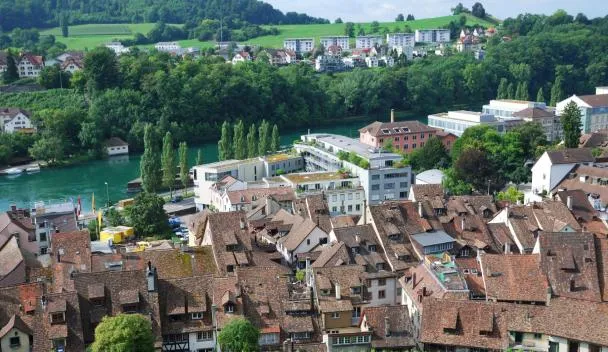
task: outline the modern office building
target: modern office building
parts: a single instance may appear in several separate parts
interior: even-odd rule
[[[503,99],[495,99],[497,100],[492,100],[487,104],[483,106],[482,110],[483,114],[493,115],[498,118],[512,118],[515,113],[522,111],[529,108],[537,108],[547,110],[547,105],[543,102],[538,102],[517,100]]]
[[[294,145],[295,150],[304,157],[307,171],[337,171],[343,168],[355,176],[359,177],[359,181],[365,192],[365,196],[370,204],[376,204],[386,200],[407,200],[411,180],[411,167],[400,165],[403,156],[393,153],[386,153],[382,149],[369,146],[355,139],[343,136],[330,134],[308,134],[301,137],[302,143]]]
[[[498,118],[493,115],[484,113],[469,111],[449,111],[451,112],[433,114],[428,116],[428,123],[430,127],[440,128],[447,132],[452,133],[457,136],[461,136],[467,128],[479,125],[487,125],[495,127],[500,133],[504,132],[516,124],[517,121],[521,122],[521,120],[512,119],[512,121],[506,121]]]

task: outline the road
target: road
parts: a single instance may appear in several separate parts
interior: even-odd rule
[[[194,197],[190,197],[183,200],[177,203],[173,203],[169,202],[165,203],[164,210],[169,214],[181,215],[189,213],[195,212],[195,206]]]

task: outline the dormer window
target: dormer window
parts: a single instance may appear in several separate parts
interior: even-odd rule
[[[58,312],[50,314],[50,318],[51,324],[60,324],[65,323],[65,312]]]
[[[192,312],[190,315],[191,319],[194,320],[201,320],[203,317],[203,313],[201,312]]]
[[[321,291],[321,295],[324,296],[329,296],[331,293],[329,289],[322,289]]]
[[[357,295],[361,293],[361,287],[357,286],[359,287],[353,287],[351,288],[351,292],[352,294],[356,294]]]
[[[369,245],[368,248],[369,252],[376,252],[376,245]]]
[[[225,313],[234,313],[234,304],[230,303],[229,303],[225,305]]]

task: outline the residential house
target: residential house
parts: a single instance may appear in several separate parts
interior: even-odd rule
[[[49,253],[51,256],[54,282],[53,283],[52,291],[57,293],[75,290],[73,278],[75,273],[86,273],[92,271],[91,254],[91,246],[90,235],[87,229],[81,231],[77,231],[62,233],[56,233],[51,236],[51,245]]]
[[[340,56],[336,55],[320,55],[315,60],[315,70],[318,72],[339,72],[345,70],[345,65]]]
[[[445,43],[450,42],[450,29],[422,29],[415,31],[415,43]]]
[[[159,306],[158,279],[155,268],[149,263],[145,270],[106,271],[86,273],[80,272],[73,274],[74,285],[80,304],[84,341],[89,344],[94,338],[94,330],[104,316],[113,316],[123,313],[138,313],[150,320],[155,338],[155,345],[161,347],[161,324]]]
[[[31,214],[32,222],[35,228],[36,240],[39,250],[38,254],[46,254],[50,246],[51,236],[55,233],[66,233],[79,230],[77,225],[75,207],[73,202],[69,201],[64,203],[46,204],[42,202],[36,203],[33,208]]]
[[[379,65],[379,61],[377,57],[375,56],[369,56],[371,57],[366,57],[365,60],[367,67],[372,68],[377,68]]]
[[[23,78],[27,78],[38,77],[41,71],[45,66],[44,57],[34,55],[30,53],[24,53],[20,55],[17,64],[17,68],[19,73],[19,77]]]
[[[388,33],[386,39],[387,37],[387,44],[390,49],[393,50],[397,48],[414,47],[415,43],[415,37],[414,33]]]
[[[330,242],[327,246],[323,246],[320,251],[314,251],[320,254],[313,259],[305,253],[300,256],[305,257],[304,264],[306,259],[311,259],[311,266],[313,268],[331,267],[335,266],[352,264],[349,252],[347,246],[342,242]]]
[[[19,247],[18,236],[13,236],[3,243],[0,243],[0,287],[6,287],[21,284],[26,282],[26,263],[23,255]]]
[[[0,132],[7,133],[11,134],[17,132],[27,132],[25,133],[33,132],[36,130],[31,120],[31,113],[25,110],[18,108],[0,108]]]
[[[82,59],[79,59],[75,57],[69,57],[64,61],[60,64],[61,71],[68,72],[73,75],[75,72],[80,71],[84,68],[84,65]],[[66,80],[66,85],[67,87],[68,83]],[[59,78],[62,79],[62,77]]]
[[[258,60],[263,59],[267,59],[270,65],[277,66],[282,66],[291,63],[291,57],[288,57],[287,52],[282,50],[266,50],[260,53],[257,58]]]
[[[161,52],[165,52],[174,53],[181,52],[182,48],[180,44],[176,42],[159,42],[154,45],[155,49]]]
[[[110,42],[105,44],[105,47],[111,50],[118,56],[122,54],[128,53],[130,50],[129,48],[124,46],[122,43],[118,42]]]
[[[310,252],[317,247],[328,243],[328,234],[320,228],[318,226],[312,219],[304,219],[302,222],[294,223],[288,234],[280,239],[277,244],[277,249],[288,263],[293,263],[297,254]]]
[[[343,243],[351,257],[350,261],[365,267],[365,271],[371,273],[389,269],[387,261],[382,246],[380,245],[373,227],[369,224],[359,225],[332,229],[329,235],[332,242]]]
[[[234,212],[214,213],[209,213],[206,219],[206,224],[201,246],[212,246],[217,271],[222,274],[233,274],[237,266],[250,266],[250,253],[252,249],[251,239],[247,231],[247,225],[245,217],[245,212],[239,211]]]
[[[289,51],[293,51],[297,54],[300,54],[310,52],[314,49],[314,38],[286,38],[284,42],[283,48]]]
[[[124,155],[129,153],[129,144],[120,138],[118,137],[112,137],[105,142],[106,151],[108,156]]]
[[[437,133],[438,129],[426,125],[414,120],[408,121],[403,121],[395,122],[394,111],[391,111],[391,123],[377,121],[359,130],[360,136],[360,141],[365,144],[377,148],[382,148],[390,143],[394,149],[410,154],[415,149],[423,147],[426,142]]]
[[[579,148],[603,148],[608,147],[608,129],[598,130],[593,132],[582,135],[579,142]]]
[[[584,232],[588,231],[597,235],[608,235],[608,226],[602,221],[606,216],[600,194],[589,193],[581,188],[573,188],[570,190],[565,189],[555,192],[554,199],[560,201],[567,206],[581,226]]]
[[[560,120],[558,116],[556,116],[554,111],[552,111],[538,107],[530,107],[523,110],[513,113],[513,117],[519,118],[526,122],[534,122],[541,125],[545,133],[547,140],[552,141],[561,141],[563,137],[563,133]]]
[[[413,335],[411,322],[408,318],[409,314],[406,306],[400,305],[392,306],[370,307],[366,307],[363,311],[359,325],[362,331],[368,332],[372,332],[371,348],[375,351],[409,351],[414,350],[416,343]]]
[[[297,197],[292,189],[283,187],[276,187],[274,188],[254,188],[242,190],[229,191],[225,192],[220,203],[215,205],[215,208],[222,212],[235,211],[244,211],[248,212],[256,208],[261,205],[265,205],[268,197],[274,197],[280,199],[281,201],[291,203]]]
[[[343,52],[343,48],[341,46],[337,45],[333,44],[335,45],[331,45],[325,49],[326,54],[333,56],[336,56],[341,57]]]
[[[365,193],[357,178],[344,173],[336,172],[313,172],[309,173],[293,173],[280,176],[285,182],[299,194],[305,196],[310,195],[321,194],[327,203],[331,215],[343,214],[354,215],[360,215],[364,206],[365,198]]]
[[[439,183],[434,183],[412,184],[410,190],[410,194],[408,199],[412,201],[422,201],[426,199],[436,199],[443,202],[444,195],[444,191],[440,181]],[[420,174],[416,177],[418,178],[422,174]],[[441,181],[441,179],[438,180]]]
[[[576,166],[581,165],[590,166],[596,161],[590,148],[582,148],[580,149],[567,149],[545,152],[536,162],[532,168],[532,194],[546,194],[552,191]]]
[[[367,299],[369,302],[365,307],[370,307],[392,305],[399,304],[401,300],[401,288],[398,284],[398,274],[393,272],[384,270],[380,270],[375,272],[366,272],[361,274],[360,277],[365,283],[365,288]]]
[[[458,39],[456,44],[456,48],[458,52],[469,52],[479,50],[481,46],[478,37],[473,35],[465,35],[465,36]]]
[[[17,237],[17,243],[22,251],[33,255],[38,254],[39,250],[36,240],[35,229],[31,219],[29,210],[25,209],[20,209],[13,205],[12,205],[10,210],[0,214],[0,247],[12,237]]]
[[[382,36],[376,35],[371,35],[369,36],[357,36],[356,41],[356,45],[354,46],[358,49],[370,49],[374,47],[379,46],[383,44],[383,40]]]
[[[339,46],[342,50],[349,50],[350,45],[349,44],[350,40],[348,36],[324,36],[320,37],[320,44],[325,48],[328,48],[333,45]]]
[[[343,136],[327,134],[310,134],[302,136],[303,143],[295,144],[294,149],[303,155],[307,171],[338,171],[343,168],[349,171],[351,175],[359,177],[360,182],[365,192],[365,197],[369,204],[376,204],[383,200],[407,200],[411,177],[411,166],[401,165],[402,156],[398,154],[386,152],[377,148],[372,148],[368,145],[357,140]]]
[[[565,108],[570,102],[574,102],[580,110],[582,116],[581,119],[582,125],[580,130],[584,133],[588,133],[608,128],[608,89],[605,87],[596,87],[596,95],[586,95],[580,96],[574,95],[564,100],[557,103],[556,110],[558,116],[561,116]]]
[[[240,63],[252,61],[252,58],[249,52],[243,51],[241,51],[234,55],[234,56],[231,61],[233,65]]]

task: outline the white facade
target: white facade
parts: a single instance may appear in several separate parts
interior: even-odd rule
[[[106,47],[113,51],[116,55],[120,55],[126,53],[127,53],[131,50],[129,48],[125,47],[122,43],[118,42],[112,42],[105,44],[105,48]]]
[[[4,113],[0,108],[0,132],[8,133],[11,134],[20,130],[25,129],[33,129],[34,127],[29,117],[20,111],[13,115],[12,114]]]
[[[383,44],[383,40],[382,36],[358,36],[356,39],[356,48],[359,49],[366,49],[375,47]]]
[[[374,306],[391,305],[400,304],[400,297],[397,296],[397,289],[399,286],[396,277],[392,277],[387,275],[387,277],[375,278],[369,278],[367,287],[366,285],[367,292],[371,295],[370,302],[367,306]]]
[[[386,67],[393,67],[395,63],[393,57],[391,56],[382,56],[380,59],[381,63],[382,61]]]
[[[36,57],[28,55],[23,55],[17,64],[18,74],[19,72],[19,77],[23,78],[32,77],[38,77],[41,71],[44,67],[44,60],[40,57]],[[40,62],[36,62],[37,59]]]
[[[328,239],[328,234],[326,233],[318,227],[315,227],[303,240],[295,249],[291,251],[285,247],[283,242],[279,241],[277,244],[277,251],[284,257],[287,262],[292,263],[295,258],[295,254],[307,253],[312,251],[312,249],[318,246],[324,242],[327,243]],[[295,224],[292,230],[297,226],[301,225]]]
[[[323,46],[326,50],[329,46],[336,45],[342,48],[342,50],[348,50],[349,48],[349,37],[347,36],[326,36],[324,37],[320,37],[320,42]]]
[[[0,340],[0,351],[23,352],[27,352],[31,351],[30,339],[29,335],[16,328],[11,328]]]
[[[127,145],[122,145],[120,146],[108,146],[106,149],[108,156],[123,155],[128,154],[129,152],[129,146]]]
[[[431,127],[440,128],[447,132],[452,133],[460,137],[468,127],[481,125],[489,125],[495,127],[499,132],[503,132],[508,129],[506,122],[499,119],[492,115],[478,112],[468,111],[450,111],[446,113],[433,114],[428,116],[428,125]]]
[[[166,52],[173,52],[180,51],[182,50],[181,45],[178,44],[180,43],[174,42],[160,42],[155,44],[155,49],[159,51]]]
[[[248,54],[242,53],[238,53],[233,57],[232,62],[233,65],[244,62],[251,61],[251,56]]]
[[[366,57],[365,60],[367,67],[372,68],[377,68],[379,64],[379,62],[378,58],[374,56],[369,56],[371,57]]]
[[[532,193],[539,194],[544,192],[548,193],[552,191],[568,174],[577,164],[576,163],[564,164],[558,164],[554,165],[551,161],[547,152],[545,152],[539,159],[532,168]]]
[[[213,351],[216,344],[215,337],[213,331],[208,332],[204,332],[200,331],[202,332],[197,332],[189,333],[189,347],[191,351],[209,350]]]
[[[547,109],[546,104],[542,102],[522,101],[518,100],[498,99],[496,100],[492,100],[487,104],[483,106],[482,111],[485,114],[493,115],[500,118],[512,118],[514,113],[524,110],[528,108],[534,108]]]
[[[399,47],[414,47],[415,43],[415,35],[412,33],[391,33],[387,35],[387,43],[389,48],[393,49]]]
[[[450,42],[450,29],[425,29],[423,30],[415,30],[415,42],[430,43],[441,43]]]
[[[195,187],[195,202],[198,209],[202,209],[207,207],[212,204],[210,188],[224,177],[229,175],[237,179],[245,182],[260,181],[265,176],[265,171],[264,162],[257,158],[244,160],[230,160],[196,166],[191,169],[192,176]]]
[[[292,51],[296,53],[302,53],[311,52],[314,48],[314,38],[289,38],[284,40],[284,46],[283,44],[284,49]]]
[[[409,46],[400,46],[394,48],[399,56],[404,55],[407,59],[408,60],[413,60],[414,52],[414,48]]]
[[[581,129],[582,133],[589,133],[608,128],[608,99],[605,99],[606,103],[592,106],[580,97],[574,95],[556,104],[556,112],[558,116],[561,116],[567,104],[574,101],[581,113],[581,120],[582,124]],[[596,90],[596,95],[604,95],[608,94],[608,88],[604,87],[598,87]]]

